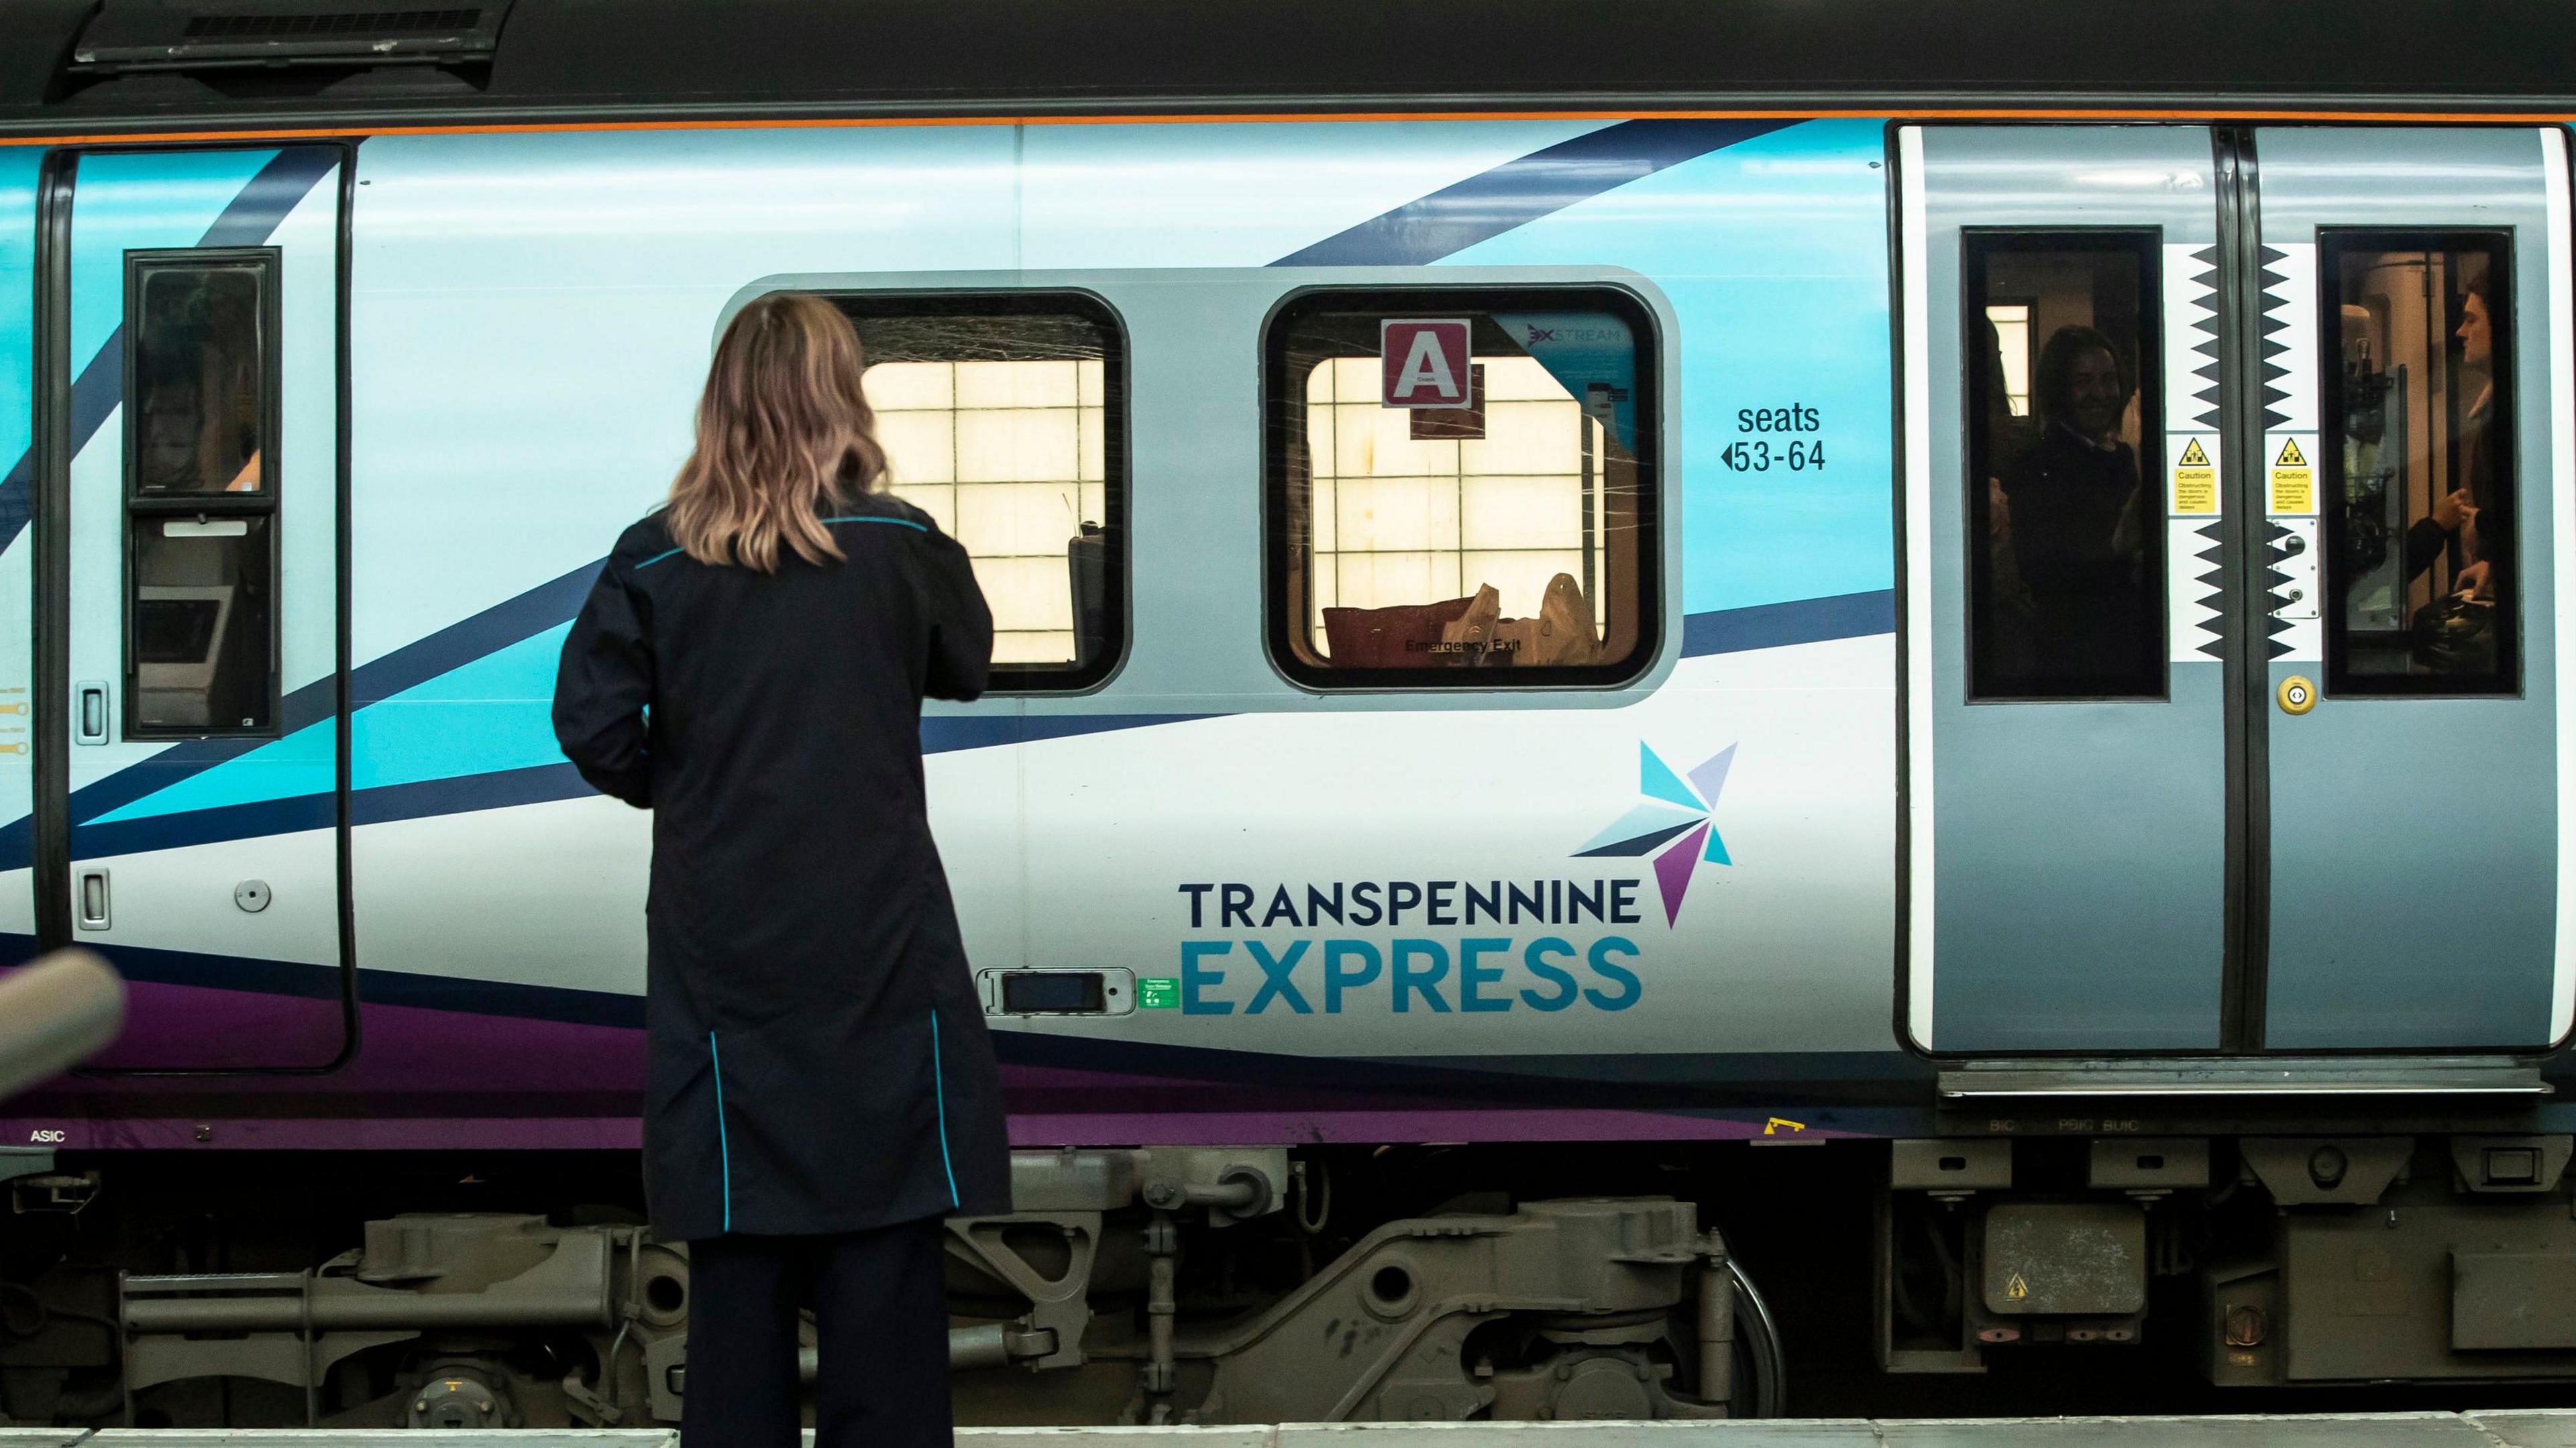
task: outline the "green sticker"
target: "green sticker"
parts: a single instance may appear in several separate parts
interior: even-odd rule
[[[1140,1009],[1177,1009],[1180,1002],[1180,984],[1178,978],[1146,978],[1138,980],[1138,997]]]

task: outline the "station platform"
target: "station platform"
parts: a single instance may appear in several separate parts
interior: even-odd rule
[[[1893,1448],[2576,1448],[2576,1410],[2514,1412],[2272,1416],[1891,1420],[1751,1420],[1738,1422],[1345,1424],[1206,1427],[960,1428],[959,1448],[1484,1448]],[[662,1430],[436,1430],[116,1429],[92,1431],[0,1427],[0,1448],[677,1448],[678,1434]]]

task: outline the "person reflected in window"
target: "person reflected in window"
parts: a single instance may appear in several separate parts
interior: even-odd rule
[[[662,508],[624,530],[563,644],[552,719],[561,749],[594,788],[654,814],[647,912],[645,1187],[655,1238],[690,1243],[689,1349],[681,1428],[691,1448],[798,1448],[800,1302],[817,1309],[816,1448],[944,1448],[952,1442],[942,1218],[1006,1214],[1012,1204],[998,1071],[926,809],[920,730],[923,696],[973,700],[988,683],[993,624],[964,549],[921,510],[889,494],[852,322],[821,297],[783,292],[752,302],[724,328],[697,415],[696,445]]]
[[[2040,431],[2030,447],[2005,468],[1996,486],[2007,523],[1993,535],[1999,585],[2027,602],[2029,656],[2025,682],[2073,694],[2145,692],[2152,687],[2156,628],[2150,580],[2144,578],[2144,494],[2135,449],[2120,436],[2134,386],[2115,346],[2105,334],[2090,326],[2065,326],[2054,332],[2041,352],[2033,380],[2033,405]]]
[[[1986,676],[1999,679],[2025,679],[2032,674],[2029,634],[2035,610],[2021,583],[2018,555],[2013,543],[2010,503],[2003,490],[2002,476],[2030,445],[2031,419],[2013,412],[1999,329],[1989,317],[1980,319],[1983,381],[1982,438],[1973,455],[1983,460],[1988,568],[1980,596],[1978,646]]]

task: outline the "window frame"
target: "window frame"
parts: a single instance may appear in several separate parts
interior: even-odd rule
[[[1261,549],[1264,652],[1274,670],[1294,686],[1316,693],[1496,693],[1609,692],[1628,688],[1654,672],[1671,632],[1665,575],[1666,489],[1664,474],[1663,333],[1652,306],[1633,290],[1595,281],[1563,284],[1343,285],[1298,288],[1280,297],[1263,320],[1260,345]],[[1637,409],[1637,639],[1629,655],[1610,663],[1518,669],[1462,668],[1338,668],[1308,664],[1298,654],[1297,633],[1311,624],[1290,607],[1289,500],[1293,450],[1303,452],[1306,373],[1291,374],[1287,342],[1297,323],[1316,312],[1347,311],[1384,318],[1588,309],[1614,315],[1631,330],[1635,370],[1632,393]]]
[[[128,249],[124,254],[121,383],[120,611],[121,665],[120,738],[126,742],[213,738],[268,739],[282,737],[282,647],[285,604],[282,587],[283,313],[283,247],[250,247]],[[158,272],[245,267],[259,275],[261,410],[260,488],[250,492],[145,492],[140,485],[138,365],[144,343],[142,302],[146,278]],[[265,684],[266,722],[256,726],[155,726],[140,720],[138,588],[142,523],[176,519],[264,521],[268,599]]]
[[[2528,612],[2521,554],[2513,559],[2510,626],[2499,630],[2496,687],[2446,687],[2444,674],[2358,674],[2350,667],[2349,620],[2338,569],[2345,529],[2342,509],[2326,505],[2345,489],[2343,445],[2346,405],[2342,383],[2342,263],[2348,251],[2461,250],[2461,240],[2486,243],[2489,257],[2489,326],[2504,333],[2505,346],[2491,345],[2491,385],[2505,424],[2490,435],[2502,441],[2497,474],[2507,493],[2503,505],[2514,532],[2520,532],[2522,505],[2518,347],[2522,339],[2513,226],[2378,226],[2366,225],[2319,226],[2316,231],[2316,301],[2319,309],[2317,486],[2318,490],[2318,579],[2323,696],[2352,700],[2446,698],[2489,699],[2522,697],[2527,689],[2523,637]],[[2402,533],[2391,544],[2403,549]]]
[[[2163,225],[2152,224],[1963,226],[1960,230],[1959,275],[1959,353],[1961,539],[1967,565],[1961,592],[1962,702],[1971,707],[2119,703],[2167,703],[2173,698],[2171,565],[2169,561],[2170,475],[2165,455],[2168,400],[2164,395]],[[2139,331],[2132,395],[2139,412],[2138,469],[2141,485],[2153,487],[2155,505],[2142,532],[2154,559],[2144,572],[2153,582],[2157,689],[2141,693],[2014,692],[1981,690],[1979,605],[1992,596],[1992,551],[1984,542],[1988,520],[1979,451],[1987,415],[1979,338],[1987,322],[1988,259],[1997,252],[2046,252],[2050,241],[2089,239],[2126,244],[2139,265]],[[2031,321],[2031,417],[2037,417],[2038,361],[2042,351],[2035,305]]]
[[[1075,287],[886,289],[827,287],[814,290],[858,323],[871,318],[1009,316],[1051,313],[1075,318],[1098,327],[1103,339],[1102,396],[1103,424],[1103,610],[1108,618],[1103,654],[1089,667],[994,663],[986,696],[1065,696],[1099,692],[1113,680],[1132,656],[1134,628],[1131,580],[1130,505],[1131,344],[1125,320],[1114,305],[1097,292]]]

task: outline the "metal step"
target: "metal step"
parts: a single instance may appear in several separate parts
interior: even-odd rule
[[[1964,1062],[1938,1072],[1938,1093],[1948,1099],[2025,1098],[2128,1098],[2485,1096],[2490,1097],[2540,1097],[2552,1091],[2534,1065],[2508,1059],[2468,1057],[2354,1057],[2350,1058],[2202,1058],[2034,1061],[2029,1059]]]

